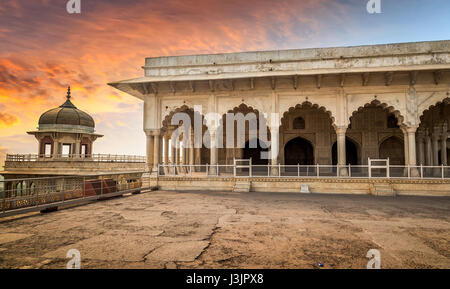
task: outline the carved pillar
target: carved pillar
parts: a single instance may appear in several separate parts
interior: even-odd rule
[[[216,141],[216,131],[214,130],[210,130],[210,163],[211,165],[210,170],[210,174],[212,175],[216,175],[217,173],[216,167],[218,159],[218,151]]]
[[[185,173],[185,169],[184,165],[186,164],[186,155],[185,144],[186,138],[184,134],[183,135],[183,136],[181,140],[180,140],[178,152],[179,154],[179,160],[180,158],[179,164],[181,165],[179,169],[180,172]]]
[[[404,147],[404,166],[409,165],[409,148],[408,133],[406,128],[402,127],[401,129],[403,133]],[[407,174],[407,171],[404,172]]]
[[[53,144],[53,158],[55,158],[59,157],[60,152],[59,147],[59,141],[55,140]]]
[[[417,133],[417,138],[418,162],[419,165],[424,165],[425,163],[424,143],[424,133],[422,129],[419,129]]]
[[[81,153],[80,146],[81,148],[81,140],[77,139],[75,143],[74,153],[75,157],[79,158]]]
[[[150,172],[151,171],[153,166],[154,152],[154,139],[152,133],[151,135],[151,131],[146,131],[146,150],[147,164],[147,168]]]
[[[38,153],[37,153],[39,156],[40,158],[42,154],[43,155],[45,156],[45,147],[43,147],[42,139],[38,139]]]
[[[275,127],[271,127],[270,134],[271,132],[271,145],[270,150],[271,166],[272,164],[271,170],[271,174],[277,176],[275,175],[279,175],[278,167],[274,167],[279,164],[278,163],[279,149],[279,126],[273,126]]]
[[[169,135],[166,133],[163,137],[163,147],[164,145],[163,152],[164,150],[163,158],[163,162],[164,164],[168,164],[169,160]]]
[[[441,142],[441,161],[444,166],[448,166],[447,146],[447,142],[448,134],[447,129],[448,131],[447,123],[444,123],[442,131]]]
[[[175,146],[175,164],[178,165],[180,164],[180,141],[181,140],[177,139],[174,144]]]
[[[157,172],[160,159],[160,132],[158,131],[154,131],[154,155],[153,162],[154,166],[153,167],[155,172]]]
[[[337,149],[338,165],[343,166],[347,165],[346,164],[346,133],[347,127],[336,127],[337,143]],[[346,167],[342,167],[339,172],[340,176],[346,176],[348,175],[348,171]]]
[[[411,166],[415,166],[417,165],[416,156],[416,142],[415,138],[417,127],[407,127],[406,129],[408,136],[408,150],[409,154],[408,159],[408,164]],[[419,173],[417,168],[411,168],[411,172],[410,172],[412,177],[418,177]]]
[[[432,139],[432,143],[433,161],[433,165],[435,166],[439,165],[439,140],[441,137],[441,130],[439,127],[435,127],[433,130]]]
[[[428,129],[426,129],[425,143],[426,145],[426,155],[425,153],[426,159],[426,164],[427,166],[431,166],[433,165],[432,152],[432,146],[431,141],[430,134]]]
[[[192,130],[191,132],[190,142],[189,149],[189,163],[190,165],[194,165],[194,136]]]

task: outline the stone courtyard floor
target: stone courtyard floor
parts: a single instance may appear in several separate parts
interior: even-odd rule
[[[317,268],[318,262],[324,263],[324,268],[365,268],[369,259],[365,257],[368,250],[377,248],[381,253],[381,268],[450,268],[450,226],[449,221],[450,199],[437,197],[378,197],[359,195],[326,195],[282,193],[177,192],[156,191],[137,195],[107,200],[45,214],[33,214],[0,220],[0,268],[65,268],[67,261],[66,254],[69,249],[76,249],[81,252],[81,268]]]

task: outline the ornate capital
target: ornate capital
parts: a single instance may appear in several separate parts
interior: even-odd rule
[[[335,129],[337,135],[341,135],[346,133],[347,127],[345,126],[336,126]]]
[[[425,129],[421,127],[420,126],[417,130],[417,138],[419,141],[423,141],[425,137]]]
[[[147,137],[148,136],[152,136],[159,135],[161,134],[161,130],[159,129],[144,129],[144,131]]]
[[[418,126],[405,126],[405,129],[408,134],[411,134],[416,133],[416,132],[418,128]]]

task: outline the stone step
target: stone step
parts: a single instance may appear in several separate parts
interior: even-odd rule
[[[250,190],[251,185],[250,181],[236,181],[234,186],[233,188],[233,192],[249,192]]]
[[[383,183],[381,184],[374,184],[373,187],[374,191],[374,195],[379,196],[395,196],[396,194],[391,184]]]

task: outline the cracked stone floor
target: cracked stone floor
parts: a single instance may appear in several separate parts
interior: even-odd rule
[[[378,197],[358,195],[326,195],[283,193],[179,192],[165,191],[155,191],[147,193],[102,201],[45,214],[36,213],[0,220],[0,268],[65,268],[67,261],[66,254],[69,249],[76,249],[81,252],[81,268],[316,268],[318,262],[323,263],[325,268],[365,268],[368,261],[366,254],[369,249],[378,249],[381,253],[381,268],[450,268],[450,227],[449,222],[450,198],[402,197]]]

